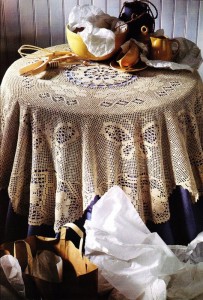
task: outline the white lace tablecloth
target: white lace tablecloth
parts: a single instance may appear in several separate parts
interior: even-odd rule
[[[12,64],[3,78],[1,89],[1,155],[0,188],[8,188],[10,198],[15,212],[29,216],[29,225],[55,224],[55,231],[59,230],[60,226],[68,221],[73,221],[80,216],[95,194],[103,195],[112,185],[119,185],[129,197],[143,220],[151,219],[156,223],[166,222],[170,217],[168,198],[177,185],[181,186],[191,193],[194,202],[203,192],[203,102],[202,83],[198,74],[187,71],[175,71],[163,69],[147,69],[133,74],[123,73],[104,64],[93,63],[89,66],[79,65],[66,66],[48,71],[36,76],[20,76],[18,70],[30,62],[27,58],[21,58]]]

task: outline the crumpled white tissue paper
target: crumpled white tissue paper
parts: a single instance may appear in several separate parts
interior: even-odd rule
[[[88,51],[97,57],[101,57],[110,53],[114,50],[115,46],[115,33],[113,32],[116,25],[124,23],[117,18],[104,13],[102,10],[92,5],[85,4],[85,5],[78,6],[80,5],[74,6],[69,15],[68,24],[71,31],[73,31],[77,28],[84,28],[82,31],[77,33],[82,37],[84,43],[86,44]]]
[[[34,259],[33,260],[33,266],[32,275],[37,278],[44,280],[48,282],[56,282],[54,283],[62,282],[63,264],[61,257],[57,255],[53,252],[48,250],[41,250],[43,251],[38,251]]]
[[[24,281],[23,281],[21,268],[17,259],[11,255],[9,254],[10,255],[5,255],[0,258],[0,266],[2,269],[5,275],[5,276],[10,284],[23,299],[25,296],[25,290]]]
[[[191,276],[188,275],[186,280],[184,280],[184,273],[187,272],[196,276],[198,289],[194,296],[203,295],[203,278],[201,279],[198,274],[202,274],[203,269],[201,265],[196,266],[181,262],[159,236],[158,234],[150,232],[141,219],[128,197],[120,187],[114,186],[108,190],[93,207],[91,220],[86,220],[85,224],[86,234],[85,253],[98,267],[105,279],[126,298],[134,300],[163,300],[167,299],[168,287],[169,285],[169,295],[173,297],[169,299],[187,300],[192,299],[194,293],[191,289],[187,289]],[[177,282],[181,284],[182,294],[179,289],[179,298],[175,297],[177,290]]]
[[[142,221],[129,199],[122,190],[118,186],[114,186],[94,205],[91,219],[85,222],[86,235],[85,254],[90,256],[90,258],[101,270],[104,277],[121,293],[128,299],[136,299],[142,295],[142,299],[158,299],[163,300],[166,295],[166,284],[162,278],[172,274],[184,266],[176,257],[173,253],[156,233],[151,233]]]

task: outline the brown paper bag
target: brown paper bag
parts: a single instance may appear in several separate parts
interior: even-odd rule
[[[32,291],[36,287],[35,296],[38,300],[38,292],[43,299],[48,299],[53,300],[57,299],[61,300],[65,299],[76,300],[96,300],[98,296],[98,268],[86,257],[82,255],[82,242],[80,246],[80,249],[76,248],[72,241],[66,241],[65,238],[66,229],[64,226],[61,230],[60,239],[55,239],[43,237],[35,236],[28,237],[24,240],[26,247],[19,243],[16,243],[16,256],[21,266],[24,273],[25,281],[25,287],[27,283],[28,289],[26,289],[28,299],[34,299],[29,291],[31,286]],[[40,251],[44,251],[45,250],[50,251],[61,257],[63,261],[63,269],[62,282],[51,282],[48,280],[43,280],[38,277],[34,277],[31,270],[33,266],[33,262],[31,262],[30,255],[35,259]],[[14,243],[6,243],[1,245],[2,249],[6,249],[10,251],[10,253],[14,255]],[[79,228],[73,223],[67,225],[72,227],[77,233],[81,235],[81,241],[83,237],[83,234]],[[32,285],[30,281],[31,277],[34,284]],[[29,268],[29,274],[26,273]],[[29,246],[31,251],[29,254]],[[26,254],[24,253],[26,248]]]

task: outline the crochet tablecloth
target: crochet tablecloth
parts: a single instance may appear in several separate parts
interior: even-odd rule
[[[50,69],[36,76],[19,75],[19,69],[32,61],[22,57],[11,65],[4,76],[1,87],[1,155],[0,188],[8,188],[10,199],[15,212],[29,216],[29,225],[52,224],[57,232],[63,223],[76,220],[96,194],[103,195],[112,185],[118,185],[124,190],[144,221],[149,219],[157,223],[165,222],[170,218],[168,198],[177,185],[181,186],[191,193],[192,201],[196,201],[203,192],[203,103],[202,82],[197,72],[177,71],[162,69],[147,69],[133,73],[125,73],[106,64],[93,62],[88,65],[64,65],[55,69]],[[62,45],[55,48],[64,50],[68,45]]]

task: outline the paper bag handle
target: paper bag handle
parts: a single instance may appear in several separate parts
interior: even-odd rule
[[[22,240],[19,240],[14,242],[14,257],[18,259],[19,262],[19,259],[17,255],[16,246],[17,243],[21,243],[22,241],[24,243],[26,247],[27,261],[27,265],[24,272],[26,273],[24,274],[32,274],[33,266],[33,258],[30,246],[26,241]]]
[[[63,240],[65,240],[66,236],[66,230],[67,228],[71,228],[80,238],[79,249],[82,254],[83,241],[84,239],[84,234],[82,230],[74,223],[67,223],[61,227],[60,239]]]

